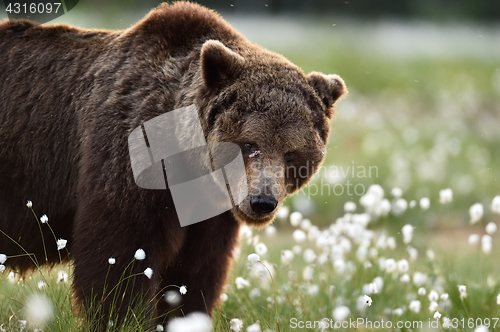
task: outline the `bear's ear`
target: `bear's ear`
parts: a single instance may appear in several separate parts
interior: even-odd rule
[[[336,75],[325,75],[321,73],[317,72],[311,72],[307,77],[308,82],[315,90],[320,98],[326,109],[327,116],[331,117],[332,113],[331,108],[338,99],[346,95],[348,91],[343,80],[340,76]]]
[[[243,67],[245,61],[243,57],[225,46],[221,42],[214,40],[209,40],[204,43],[201,49],[201,67],[202,75],[205,85],[210,88],[215,88],[232,83]]]

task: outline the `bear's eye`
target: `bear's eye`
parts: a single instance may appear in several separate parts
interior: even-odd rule
[[[284,159],[285,157],[285,161],[290,162],[294,160],[295,160],[296,156],[295,152],[291,151],[286,153],[285,152]]]
[[[248,150],[252,150],[254,146],[252,143],[246,143],[244,144],[245,148],[247,148]]]

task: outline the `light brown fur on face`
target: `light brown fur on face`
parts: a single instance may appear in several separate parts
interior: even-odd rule
[[[309,181],[322,162],[329,131],[329,121],[333,113],[333,103],[347,93],[343,80],[336,75],[325,75],[315,72],[307,76],[297,67],[284,58],[276,54],[251,47],[246,49],[243,56],[223,45],[218,41],[207,41],[202,48],[202,70],[204,61],[211,63],[211,68],[217,68],[224,72],[216,73],[208,71],[205,77],[205,86],[201,91],[218,91],[214,101],[215,106],[207,110],[202,108],[202,114],[207,114],[205,127],[209,141],[222,141],[236,143],[242,148],[247,172],[249,194],[245,200],[232,210],[236,218],[241,221],[259,227],[264,227],[272,221],[277,211],[286,197],[299,189]],[[253,197],[267,197],[276,204],[274,210],[261,213],[254,211],[251,202]],[[251,156],[255,151],[259,151],[259,155]],[[306,170],[299,174],[298,169]]]

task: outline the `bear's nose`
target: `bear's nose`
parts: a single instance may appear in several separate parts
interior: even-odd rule
[[[255,196],[250,199],[250,204],[252,209],[255,213],[262,214],[267,214],[273,211],[276,207],[278,202],[272,197],[258,195],[260,196]]]

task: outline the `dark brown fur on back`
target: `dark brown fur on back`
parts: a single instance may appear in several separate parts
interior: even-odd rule
[[[130,302],[140,293],[148,299],[160,298],[167,285],[187,285],[189,292],[182,297],[183,312],[212,311],[224,286],[241,221],[261,227],[271,221],[284,198],[301,187],[308,181],[323,158],[335,101],[347,92],[341,77],[312,73],[308,76],[281,56],[251,44],[212,11],[195,4],[181,2],[171,5],[163,4],[131,28],[121,31],[84,30],[63,25],[35,26],[26,20],[0,23],[0,180],[0,229],[28,252],[35,253],[39,263],[45,262],[40,232],[31,211],[24,206],[29,199],[38,215],[46,214],[57,237],[66,239],[74,264],[74,287],[77,297],[91,316],[104,298],[103,289],[112,289],[140,247],[146,251],[146,260],[134,262],[132,273],[140,273],[150,266],[154,272],[151,280],[142,275],[133,279],[133,291],[127,291],[119,313],[123,316]],[[131,169],[127,143],[128,135],[142,123],[166,112],[193,104],[197,106],[208,143],[224,141],[241,145],[247,171],[249,195],[240,206],[209,220],[186,227],[180,227],[169,190],[143,190],[135,184]],[[0,233],[0,252],[10,256],[25,253],[18,245]],[[59,261],[52,233],[42,224],[49,262]],[[5,264],[14,269],[25,270],[34,266],[29,257],[9,258]],[[275,209],[268,213],[255,212],[255,197],[275,201]],[[164,301],[151,301],[150,313],[163,314],[170,309]],[[270,166],[285,169],[282,175],[267,175],[258,171]],[[291,169],[307,166],[307,176],[292,174]],[[257,148],[262,153],[255,158],[247,157]],[[108,312],[110,304],[107,299],[103,303],[104,313]],[[116,258],[116,265],[108,266],[110,256]]]

